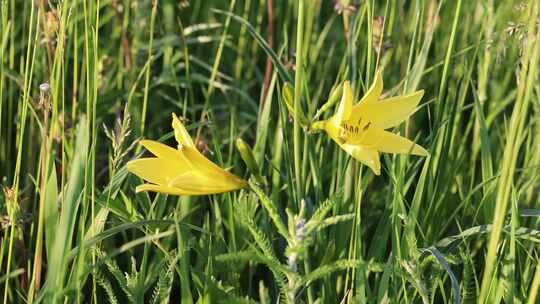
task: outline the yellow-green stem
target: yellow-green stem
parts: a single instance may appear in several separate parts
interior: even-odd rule
[[[145,76],[145,85],[143,103],[142,115],[141,122],[141,134],[144,134],[145,125],[148,99],[149,88],[150,76],[151,68],[147,68]],[[148,50],[148,62],[151,62],[152,60],[153,43],[154,33],[155,20],[157,9],[158,0],[152,0],[152,7],[150,27],[150,34]]]
[[[537,76],[537,66],[540,55],[540,43],[531,43],[540,41],[540,30],[535,34],[535,22],[538,16],[538,3],[533,0],[529,0],[529,5],[529,21],[527,42],[522,61],[522,66],[519,75],[519,83],[518,90],[508,130],[508,134],[504,152],[503,161],[496,199],[495,211],[493,221],[493,228],[491,232],[485,264],[485,268],[483,276],[479,303],[488,303],[493,280],[495,266],[498,255],[499,243],[506,215],[506,211],[511,192],[514,182],[514,177],[520,145],[524,127],[527,109],[531,98],[533,83]]]

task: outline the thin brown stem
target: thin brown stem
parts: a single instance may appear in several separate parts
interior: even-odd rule
[[[273,24],[273,0],[268,0],[267,2],[268,24],[268,28],[267,43],[270,48],[273,48],[273,37],[274,33]],[[267,56],[266,67],[265,65],[264,82],[264,90],[263,97],[260,102],[262,106],[266,99],[268,92],[270,84],[272,71],[272,62],[270,56]]]

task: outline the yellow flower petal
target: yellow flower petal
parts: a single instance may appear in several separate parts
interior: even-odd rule
[[[156,141],[146,140],[141,140],[139,143],[143,146],[153,154],[159,158],[168,159],[180,162],[182,165],[186,166],[186,170],[192,167],[190,162],[181,151],[178,150]]]
[[[171,195],[202,195],[199,193],[195,193],[176,188],[151,184],[143,184],[136,187],[136,193],[149,191],[154,192]]]
[[[344,144],[340,146],[349,154],[355,159],[361,162],[371,168],[376,175],[380,175],[380,170],[381,166],[379,158],[378,150],[366,148],[359,145]]]
[[[351,114],[348,119],[350,123],[365,124],[369,122],[369,118],[366,114],[366,108],[377,103],[380,96],[383,90],[383,80],[381,71],[377,71],[374,81],[371,86],[359,102],[352,107]]]
[[[335,115],[336,122],[340,123],[342,121],[349,119],[351,112],[354,96],[351,89],[349,81],[345,81],[343,85],[343,91],[342,98],[339,104],[337,111]]]
[[[325,123],[324,128],[331,138],[335,140],[336,142],[341,143],[344,141],[341,137],[342,137],[342,122],[346,120],[350,117],[351,113],[354,96],[352,90],[348,81],[343,84],[343,90],[342,97],[339,104],[335,114]]]
[[[229,178],[217,180],[211,176],[207,176],[199,174],[195,172],[188,172],[178,176],[173,180],[169,184],[170,187],[181,188],[182,190],[194,193],[198,192],[200,194],[214,194],[226,192],[247,186],[244,182],[236,178],[230,179]]]
[[[166,185],[179,175],[191,169],[174,160],[165,158],[142,158],[128,162],[127,168],[130,172],[151,183],[162,185]]]
[[[179,145],[179,148],[186,146],[195,148],[195,146],[191,137],[187,131],[182,123],[174,113],[172,113],[173,120],[172,121],[172,126],[174,130],[175,138]]]
[[[383,90],[383,80],[381,71],[377,71],[374,81],[372,85],[360,101],[355,107],[362,106],[360,105],[372,103],[377,101]],[[353,107],[353,112],[355,111]]]
[[[231,174],[226,171],[211,161],[207,158],[200,152],[197,149],[188,147],[183,147],[182,152],[185,156],[194,166],[197,170],[211,174],[222,173]]]
[[[417,92],[407,95],[395,97],[367,104],[353,108],[353,113],[352,117],[359,118],[361,117],[368,120],[378,127],[384,129],[396,126],[408,118],[415,110],[424,94],[424,91],[417,91]]]
[[[380,138],[375,147],[379,152],[391,153],[412,154],[422,156],[427,156],[428,152],[421,146],[416,144],[410,140],[397,134],[382,130],[378,132],[374,131],[376,137]]]

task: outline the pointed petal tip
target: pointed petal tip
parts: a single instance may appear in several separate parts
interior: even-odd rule
[[[349,119],[352,109],[354,96],[352,90],[348,81],[345,81],[343,87],[342,97],[338,105],[337,111],[334,116],[336,121],[339,126],[342,121]]]
[[[372,161],[371,165],[370,167],[376,176],[380,176],[381,172],[381,164],[379,159],[377,157],[377,161]]]
[[[416,143],[415,142],[413,148],[412,146],[412,151],[408,152],[411,154],[423,157],[427,157],[431,155],[430,154],[425,148],[420,145]]]
[[[430,153],[424,148],[418,145],[417,144],[418,149],[419,150],[415,152],[417,152],[416,155],[424,157],[426,157],[430,156]]]
[[[411,95],[416,96],[418,96],[419,100],[421,100],[425,93],[426,92],[422,89],[423,90],[419,90],[412,93]]]
[[[364,164],[375,174],[373,175],[380,176],[381,174],[381,170],[380,163],[371,162],[368,164]]]
[[[223,171],[227,172],[229,176],[230,174],[229,178],[232,183],[231,188],[229,191],[232,191],[240,189],[244,189],[249,188],[249,183],[245,180],[233,174],[226,170]]]
[[[177,115],[173,112],[171,113],[172,119],[171,125],[176,131],[176,126],[179,122],[181,125],[181,122]]]
[[[378,83],[376,82],[382,81],[382,69],[378,69],[376,72],[375,77],[375,83]]]
[[[179,148],[183,146],[195,147],[193,146],[195,146],[192,139],[184,125],[181,120],[177,117],[175,113],[172,113],[172,127],[174,131],[176,141],[178,142],[179,146]]]
[[[382,91],[383,83],[383,73],[382,69],[378,69],[376,73],[374,81],[374,85],[379,86],[381,86],[380,87]]]
[[[152,152],[152,147],[156,145],[160,146],[165,145],[161,143],[153,140],[144,139],[140,139],[138,144],[142,146],[153,154],[155,155],[156,154]]]
[[[239,185],[238,189],[244,189],[249,188],[249,183],[246,181],[240,178],[239,177],[238,185]]]
[[[378,101],[382,93],[384,84],[381,70],[377,70],[373,80],[368,89],[360,100],[355,106],[357,111],[362,111],[365,106]]]
[[[133,160],[127,162],[126,167],[127,170],[132,173],[136,170],[137,165],[139,162],[141,158]]]
[[[177,115],[173,112],[171,113],[172,119],[172,125],[173,129],[175,128],[175,124],[180,123],[181,125],[181,122]]]

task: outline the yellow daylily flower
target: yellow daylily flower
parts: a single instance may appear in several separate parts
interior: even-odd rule
[[[127,170],[150,183],[138,185],[135,192],[150,191],[174,195],[206,195],[226,192],[246,187],[248,183],[216,165],[199,152],[189,134],[179,119],[173,114],[172,125],[178,145],[178,150],[158,142],[149,140],[141,140],[140,144],[157,157],[139,159],[128,162]]]
[[[384,130],[398,125],[409,117],[414,112],[424,93],[422,90],[407,95],[394,97],[382,100],[378,100],[383,90],[383,82],[381,73],[377,72],[374,82],[361,101],[353,105],[354,97],[349,82],[344,82],[342,97],[335,114],[328,120],[314,123],[312,129],[322,129],[344,150],[355,159],[370,167],[376,175],[380,175],[380,167],[379,152],[413,154],[427,157],[428,153],[424,148],[397,134]]]

